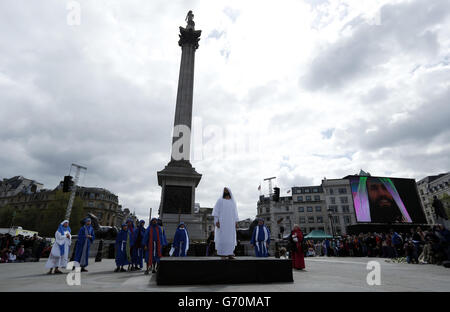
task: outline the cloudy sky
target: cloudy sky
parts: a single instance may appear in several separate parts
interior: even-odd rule
[[[184,19],[188,10],[193,9],[197,29],[202,29],[202,38],[196,54],[194,97],[194,132],[192,164],[203,176],[196,193],[196,203],[212,208],[224,185],[230,186],[237,200],[241,219],[255,216],[260,183],[267,192],[263,178],[275,176],[283,194],[291,186],[320,184],[322,177],[339,178],[363,169],[374,175],[417,178],[450,170],[450,2],[446,0],[415,0],[403,1],[367,0],[199,1],[81,0],[77,1],[47,0],[2,0],[0,6],[0,178],[22,175],[39,181],[53,189],[67,172],[73,162],[89,167],[81,185],[103,187],[119,195],[120,203],[147,220],[150,206],[156,215],[162,189],[158,186],[156,172],[164,168],[170,158],[171,141],[181,49],[178,45],[178,27],[185,25]]]

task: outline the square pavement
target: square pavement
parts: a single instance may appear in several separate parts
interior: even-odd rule
[[[180,286],[156,286],[156,274],[144,275],[143,271],[114,273],[115,264],[113,259],[105,259],[96,263],[92,257],[88,268],[89,272],[81,273],[81,286],[69,286],[66,281],[67,274],[53,275],[46,275],[47,270],[45,267],[46,259],[42,259],[40,262],[0,264],[0,291],[4,292],[13,291],[73,292],[82,291],[98,292],[107,291],[172,292],[213,292],[217,291],[232,292],[243,292],[247,291],[260,292],[300,292],[304,291],[321,292],[335,291],[354,292],[381,292],[404,291],[408,292],[423,291],[450,291],[450,269],[441,266],[399,263],[390,263],[380,258],[357,258],[315,257],[306,259],[306,271],[293,271],[294,283],[256,284],[214,285]],[[380,262],[381,280],[381,285],[370,286],[366,283],[367,276],[370,271],[367,267],[368,261],[376,261]]]

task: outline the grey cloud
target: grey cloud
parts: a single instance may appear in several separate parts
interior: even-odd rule
[[[231,52],[229,49],[222,49],[220,52],[221,55],[225,57],[225,59],[228,59]]]
[[[350,146],[361,151],[378,151],[385,148],[401,148],[407,146],[416,146],[417,152],[426,146],[430,146],[441,137],[448,137],[450,134],[450,124],[447,117],[450,116],[450,88],[437,89],[434,84],[428,86],[423,86],[417,90],[417,95],[424,93],[421,105],[413,110],[404,113],[400,119],[394,120],[387,110],[375,110],[369,106],[371,119],[357,119],[347,126],[344,130],[340,129],[336,131],[335,135],[341,147]],[[426,91],[431,87],[434,93]],[[432,82],[433,77],[426,77]],[[447,77],[450,72],[447,71]]]
[[[225,36],[225,31],[220,31],[216,29],[213,29],[208,35],[206,38],[206,39],[211,38],[216,39],[220,39],[224,34]]]
[[[159,197],[147,198],[145,203],[140,202],[142,192],[158,193],[160,189],[156,180],[156,171],[161,170],[170,159],[170,139],[175,101],[176,77],[171,85],[166,83],[167,64],[163,62],[151,62],[141,73],[149,77],[147,86],[141,86],[116,71],[111,60],[100,51],[85,50],[96,39],[92,22],[104,23],[101,18],[89,20],[88,16],[94,12],[83,6],[84,18],[79,28],[70,28],[65,23],[67,12],[64,3],[57,5],[51,3],[41,4],[36,11],[30,3],[17,2],[7,4],[0,11],[2,29],[9,29],[2,33],[2,43],[0,47],[0,122],[3,128],[0,132],[1,168],[2,178],[20,174],[43,182],[46,188],[54,188],[68,171],[72,162],[79,163],[88,167],[86,177],[80,181],[85,185],[105,187],[117,194],[126,194],[127,201],[121,203],[134,209],[139,214],[147,216],[149,206],[157,207]],[[179,60],[175,59],[172,65],[177,69]],[[113,48],[117,42],[111,42],[109,46]],[[102,62],[95,62],[99,57],[103,57]]]
[[[389,91],[386,87],[382,85],[379,85],[371,89],[362,96],[361,97],[361,102],[364,103],[368,103],[381,102],[387,99],[389,95]]]
[[[449,121],[450,111],[450,88],[448,88],[437,97],[433,97],[427,102],[417,109],[411,112],[407,119],[392,123],[388,121],[390,116],[380,115],[374,124],[378,126],[380,130],[360,135],[361,145],[368,149],[376,149],[385,146],[391,146],[400,145],[408,143],[420,144],[422,142],[428,142],[439,134],[446,133],[450,134],[450,125]]]
[[[377,63],[383,62],[388,59],[378,41],[374,40],[369,36],[374,34],[363,30],[376,26],[363,25],[352,37],[343,39],[339,41],[318,55],[312,62],[308,70],[300,80],[301,85],[311,90],[316,91],[324,88],[334,90],[344,86],[349,81],[361,76],[365,72],[370,70]]]
[[[224,13],[230,18],[233,23],[235,23],[240,14],[240,11],[236,9],[234,9],[230,7],[225,7],[223,10]]]
[[[353,160],[352,159],[354,152],[350,152],[342,155],[330,155],[316,154],[312,154],[313,156],[321,158],[328,160],[333,159],[338,159],[345,158],[349,160]]]
[[[301,186],[312,185],[314,184],[314,180],[313,178],[300,175],[296,174],[292,175],[289,175],[283,172],[280,172],[280,175],[277,177],[278,181],[282,181],[282,183],[280,186],[284,189],[288,189],[293,186]]]
[[[314,7],[325,4],[325,3],[329,3],[329,0],[306,0],[304,1]]]
[[[417,0],[409,2],[396,4],[387,4],[380,9],[381,25],[371,25],[362,22],[361,17],[359,17],[344,27],[353,27],[353,34],[349,37],[343,37],[323,50],[312,62],[308,70],[300,79],[300,84],[304,87],[313,91],[322,89],[337,90],[358,79],[366,77],[375,70],[378,65],[386,63],[397,52],[405,53],[414,56],[419,56],[431,59],[436,56],[440,48],[437,38],[437,30],[433,28],[447,18],[450,12],[450,2],[441,0],[431,2],[426,0]]]
[[[330,128],[328,129],[327,129],[321,132],[323,138],[328,139],[330,139],[332,136],[335,130],[334,128]]]
[[[0,158],[2,178],[20,174],[40,181],[50,188],[54,187],[68,171],[71,163],[76,162],[88,167],[87,176],[81,181],[84,185],[105,187],[118,194],[123,205],[146,217],[150,206],[156,212],[161,197],[155,174],[168,163],[179,66],[179,54],[172,59],[166,59],[166,54],[177,48],[177,26],[184,24],[185,2],[156,3],[144,1],[135,6],[123,6],[110,2],[82,2],[83,24],[77,28],[67,27],[65,2],[48,1],[33,5],[25,1],[14,0],[0,3],[0,125]],[[221,86],[220,73],[214,70],[199,71],[196,67],[194,106],[194,116],[203,118],[203,126],[214,125],[221,127],[246,122],[258,108],[275,112],[267,117],[267,125],[271,130],[263,153],[269,154],[274,149],[290,156],[268,162],[245,159],[217,161],[208,159],[192,163],[203,176],[196,194],[196,201],[205,206],[213,206],[222,186],[229,185],[238,199],[241,217],[254,216],[256,212],[257,188],[266,171],[277,176],[283,189],[295,185],[311,185],[315,180],[306,174],[299,175],[296,166],[304,162],[293,145],[300,146],[302,133],[322,120],[324,113],[307,104],[296,101],[297,90],[281,93],[276,81],[250,89],[244,98]],[[447,144],[448,130],[444,117],[449,115],[447,98],[449,94],[441,89],[442,81],[448,81],[448,74],[442,73],[425,77],[420,96],[426,100],[423,104],[424,114],[419,110],[411,112],[410,120],[382,127],[378,133],[363,134],[365,128],[382,123],[382,116],[363,122],[354,121],[355,128],[336,128],[329,122],[321,129],[331,150],[324,161],[341,164],[357,150],[366,154],[368,163],[377,159],[373,152],[383,148],[391,149],[391,153],[383,154],[387,163],[396,164],[406,174],[427,174],[435,168],[449,167],[448,150],[427,155],[413,142]],[[388,60],[391,54],[405,52],[434,57],[439,47],[433,25],[443,20],[446,12],[432,7],[429,20],[425,11],[420,9],[425,3],[416,1],[420,6],[404,14],[400,6],[387,7],[382,13],[386,26],[374,27],[356,21],[350,26],[355,30],[352,37],[340,40],[319,55],[307,74],[306,80],[314,90],[339,88],[370,74],[371,68]],[[374,85],[373,89],[356,92],[358,97],[384,104],[391,99],[392,90],[385,86]],[[333,178],[347,175],[352,165],[350,161],[326,174]],[[225,9],[225,13],[235,22],[240,11]],[[197,59],[208,60],[201,47]],[[433,64],[445,64],[449,59],[433,60]],[[429,65],[423,63],[414,74],[421,72]],[[222,38],[223,34],[212,31],[211,35]],[[436,1],[438,8],[444,8],[443,1]],[[285,144],[291,137],[299,140]],[[283,114],[276,111],[281,105]],[[136,73],[141,77],[134,77],[129,73]],[[375,117],[380,113],[369,111]]]

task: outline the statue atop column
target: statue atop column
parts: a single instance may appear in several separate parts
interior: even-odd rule
[[[187,25],[186,29],[193,29],[194,31],[195,27],[195,22],[193,21],[194,15],[192,12],[192,10],[190,10],[187,14],[187,15],[185,19],[186,23],[187,21]]]
[[[199,46],[198,43],[200,39],[201,31],[202,30],[195,30],[195,23],[193,19],[194,15],[191,10],[187,13],[185,20],[187,24],[186,28],[180,27],[180,36],[179,45],[182,46],[186,44],[192,44],[196,50]]]

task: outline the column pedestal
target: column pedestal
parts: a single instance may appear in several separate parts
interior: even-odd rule
[[[197,240],[204,239],[201,216],[194,215],[195,195],[195,189],[199,183],[201,178],[201,174],[197,173],[193,167],[180,167],[170,166],[170,162],[163,170],[158,172],[158,183],[162,188],[159,214],[163,222],[169,240],[172,240],[176,229],[180,221],[185,222],[189,232],[190,238]]]

